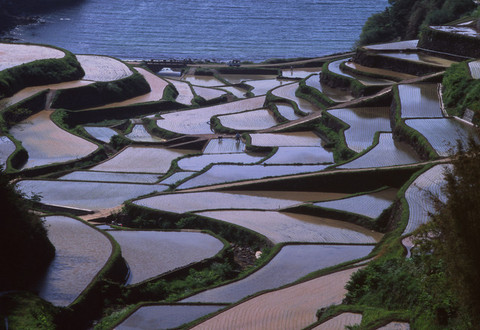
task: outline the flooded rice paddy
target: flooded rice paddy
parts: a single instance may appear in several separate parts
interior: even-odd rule
[[[232,84],[237,84],[242,82],[258,80],[275,80],[277,76],[273,75],[269,75],[253,74],[254,75],[246,74],[221,74],[221,77],[225,80]]]
[[[386,57],[390,57],[409,61],[418,62],[429,64],[436,66],[444,67],[446,68],[457,62],[438,57],[427,55],[422,53],[410,52],[379,52],[378,54]]]
[[[469,68],[471,73],[471,75],[473,79],[480,79],[480,61],[472,61],[468,63]]]
[[[282,76],[286,78],[305,78],[312,74],[317,73],[321,71],[321,70],[320,66],[316,68],[300,68],[286,69],[282,70]]]
[[[194,97],[195,96],[190,85],[186,82],[181,81],[173,79],[166,79],[167,81],[173,85],[178,92],[179,94],[176,99],[177,102],[187,105],[191,105]]]
[[[23,168],[28,168],[55,163],[70,161],[84,157],[96,150],[98,146],[77,136],[67,132],[60,128],[50,120],[51,111],[41,111],[11,128],[10,132],[14,138],[21,141],[28,154],[28,160]]]
[[[390,124],[389,113],[390,111],[388,107],[376,107],[374,108],[350,108],[331,110],[328,112],[332,115],[338,118],[350,126],[350,128],[346,129],[344,132],[346,142],[349,148],[357,152],[359,152],[367,148],[373,144],[374,136],[377,131],[391,131]]]
[[[116,172],[158,173],[166,173],[169,169],[173,160],[180,157],[193,152],[188,150],[183,150],[169,149],[154,147],[128,147],[124,149],[114,157],[90,169],[97,171]]]
[[[251,91],[253,94],[258,96],[260,95],[264,95],[269,91],[285,83],[289,83],[281,80],[275,79],[269,79],[265,80],[249,80],[243,83],[253,87]]]
[[[154,183],[159,181],[159,176],[154,174],[134,173],[107,172],[88,171],[76,171],[62,176],[57,179],[58,180],[88,181],[109,182],[117,182],[140,183]]]
[[[315,106],[311,103],[303,99],[299,98],[295,95],[296,90],[298,89],[299,85],[298,83],[291,83],[277,88],[272,91],[273,95],[287,99],[292,101],[297,104],[300,111],[306,114],[314,112],[321,110]]]
[[[0,43],[0,71],[16,66],[26,63],[32,62],[36,60],[47,59],[56,59],[65,57],[65,53],[57,49],[51,47],[35,45],[16,44]]]
[[[48,237],[55,247],[56,251],[55,256],[38,288],[39,292],[39,296],[57,306],[69,306],[91,282],[106,263],[112,252],[112,245],[106,236],[99,231],[78,220],[63,216],[50,216],[45,218],[45,223],[48,229]]]
[[[127,284],[135,284],[170,271],[214,256],[223,248],[223,243],[219,240],[209,235],[200,233],[190,232],[171,232],[149,231],[108,231],[121,246],[122,254],[126,261],[130,269],[130,276]]]
[[[115,329],[122,330],[143,329],[145,330],[157,328],[160,323],[163,329],[169,329],[176,328],[182,325],[219,310],[225,307],[224,305],[151,305],[141,307],[120,324],[115,327]]]
[[[314,328],[311,330],[322,330],[339,329],[343,329],[348,326],[352,326],[359,325],[362,319],[362,314],[354,313],[342,313],[339,315],[334,317]]]
[[[212,76],[191,75],[183,75],[182,80],[186,81],[193,85],[201,86],[206,87],[210,87],[223,85],[223,82]]]
[[[266,265],[244,279],[216,288],[202,292],[181,301],[182,302],[189,302],[216,303],[225,302],[232,303],[240,300],[249,295],[265,290],[274,289],[295,281],[308,274],[318,269],[322,269],[328,267],[352,260],[365,257],[372,251],[373,246],[333,245],[288,245],[283,247],[277,255]]]
[[[288,104],[277,103],[276,105],[277,109],[280,114],[281,115],[288,120],[295,120],[300,118],[302,117],[296,114],[292,105]]]
[[[341,64],[347,61],[344,59],[331,62],[328,66],[328,70],[333,73],[349,78],[357,80],[365,85],[390,85],[394,83],[393,81],[385,79],[377,78],[373,78],[365,76],[352,73],[348,73],[344,72],[341,68]]]
[[[336,89],[320,83],[320,75],[313,75],[306,80],[306,85],[316,89],[335,102],[347,102],[353,100],[354,98],[349,90]]]
[[[351,169],[360,168],[374,168],[410,164],[420,162],[420,157],[415,152],[411,146],[403,142],[394,141],[393,138],[392,133],[380,133],[378,144],[366,153],[354,160],[337,167],[340,168]],[[388,154],[388,158],[384,156]]]
[[[223,126],[236,130],[258,130],[270,128],[277,125],[278,123],[269,111],[264,109],[256,110],[233,114],[227,115],[223,115],[217,116]]]
[[[259,162],[265,157],[261,156],[257,156],[245,153],[223,154],[206,154],[194,156],[191,156],[180,159],[177,163],[180,168],[187,171],[199,171],[211,164],[227,163],[232,164],[254,164]]]
[[[89,134],[94,138],[103,142],[108,143],[112,137],[118,134],[116,131],[110,128],[106,127],[93,127],[85,126],[84,128],[87,132]]]
[[[334,161],[332,152],[328,151],[322,147],[285,147],[283,146],[278,148],[274,155],[267,159],[262,163],[269,164],[318,164],[333,163]]]
[[[312,132],[305,132],[281,133],[254,133],[250,135],[252,141],[252,145],[259,146],[265,146],[292,147],[319,147],[322,145],[322,141],[319,136]]]
[[[206,154],[232,153],[241,153],[245,151],[245,144],[242,140],[239,141],[233,138],[219,138],[215,139],[211,139],[204,149],[203,153]]]
[[[132,131],[124,136],[133,141],[142,142],[161,142],[166,140],[150,134],[145,128],[144,125],[134,125]]]
[[[298,204],[299,200],[293,199],[268,197],[245,195],[240,192],[236,193],[218,192],[199,192],[195,193],[187,193],[165,194],[138,200],[133,203],[153,209],[158,209],[176,213],[181,213],[197,211],[226,209],[224,210],[239,209],[275,210],[292,206]]]
[[[220,89],[216,89],[204,87],[193,86],[194,92],[199,96],[203,98],[208,101],[219,97],[225,94],[226,94],[226,92]]]
[[[316,172],[323,170],[327,166],[319,165],[271,165],[267,166],[263,165],[214,165],[204,173],[189,180],[179,186],[178,189],[186,189],[196,187],[233,182],[271,177],[283,176],[293,174]]]
[[[109,57],[105,56],[89,55],[76,55],[77,59],[80,63],[85,72],[84,80],[101,81],[112,81],[124,78],[129,76],[133,74],[129,67],[122,62],[116,59]]]
[[[401,117],[404,118],[437,117],[442,118],[443,114],[440,106],[440,102],[437,90],[437,84],[411,84],[407,85],[401,84],[398,85],[401,107]]]
[[[8,137],[4,136],[0,136],[0,164],[4,169],[8,158],[16,149],[15,145]]]
[[[370,244],[378,242],[382,235],[371,231],[350,223],[334,220],[311,216],[289,213],[284,213],[269,211],[241,211],[217,211],[197,212],[197,214],[217,219],[242,226],[257,232],[265,236],[275,243],[294,242],[325,243],[366,243]]]
[[[364,48],[374,50],[398,50],[405,51],[409,50],[414,51],[417,49],[418,41],[420,40],[405,40],[407,41],[402,41],[383,44],[370,45],[364,46]]]
[[[457,142],[460,141],[464,147],[468,142],[469,136],[475,136],[475,128],[472,126],[454,118],[440,118],[438,119],[412,119],[404,121],[406,124],[416,130],[425,137],[438,154],[443,157],[448,156],[456,152],[457,148]]]
[[[388,189],[375,193],[351,197],[338,200],[315,203],[314,205],[325,208],[360,214],[374,219],[380,216],[381,213],[387,208],[391,206],[396,197],[397,189]]]
[[[42,204],[62,206],[69,208],[77,208],[91,210],[98,210],[110,208],[122,205],[124,201],[155,192],[160,192],[166,190],[168,186],[159,185],[139,184],[99,182],[36,180],[22,180],[17,185],[19,190],[29,196],[34,193],[42,195]]]

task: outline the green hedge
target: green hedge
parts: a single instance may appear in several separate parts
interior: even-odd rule
[[[446,53],[455,54],[461,56],[473,58],[480,58],[480,38],[440,31],[431,28],[427,28],[422,31],[418,45],[418,47]]]
[[[24,88],[31,86],[36,86],[45,85],[80,79],[85,74],[81,66],[73,54],[63,49],[56,48],[66,53],[64,57],[59,59],[50,59],[38,60],[0,71],[0,99],[10,96]]]
[[[299,87],[296,92],[296,96],[304,99],[312,103],[318,107],[322,109],[326,107],[330,107],[338,103],[332,100],[323,93],[318,90],[318,89],[311,87],[307,85],[305,80],[301,80],[299,83]]]
[[[56,94],[52,104],[53,108],[63,108],[71,110],[77,110],[91,108],[122,101],[141,95],[145,94],[151,91],[150,86],[142,75],[135,70],[131,69],[135,72],[131,75],[122,79],[108,82],[96,82],[92,84],[74,88],[59,90]]]
[[[1,125],[7,129],[20,122],[26,119],[32,115],[40,111],[45,109],[47,93],[48,94],[50,90],[44,90],[33,95],[7,108],[0,113],[1,116],[5,125]]]

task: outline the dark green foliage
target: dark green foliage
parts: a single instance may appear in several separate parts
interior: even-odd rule
[[[47,238],[47,233],[40,218],[27,210],[31,203],[27,202],[15,189],[13,185],[9,183],[7,178],[0,170],[0,199],[2,202],[2,214],[0,218],[0,255],[1,274],[0,290],[7,290],[23,288],[27,287],[42,274],[42,271],[47,267],[55,252],[53,246]]]
[[[114,149],[119,150],[131,144],[131,140],[120,135],[113,135],[110,140],[110,144]]]
[[[471,12],[475,7],[473,1],[469,0],[389,0],[390,6],[386,8],[383,12],[372,15],[367,21],[363,28],[358,44],[359,46],[369,44],[402,40],[417,39],[422,26],[445,24]]]
[[[53,102],[52,107],[57,108],[64,108],[72,110],[77,110],[101,106],[107,104],[121,101],[150,92],[150,86],[141,74],[134,72],[133,74],[123,79],[107,82],[97,82],[93,84],[58,91]]]
[[[467,62],[462,62],[453,65],[445,72],[443,82],[443,100],[449,114],[459,116],[463,116],[464,112],[467,108],[475,112],[474,121],[475,124],[479,124],[480,120],[478,113],[480,110],[480,80],[471,77]]]
[[[44,109],[45,109],[46,96],[49,91],[42,91],[15,104],[5,109],[1,114],[2,117],[7,127],[8,128],[21,121],[26,119],[30,116]]]

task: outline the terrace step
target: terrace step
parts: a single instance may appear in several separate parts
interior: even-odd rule
[[[209,140],[204,138],[196,137],[196,139],[192,141],[181,142],[181,143],[170,145],[166,148],[184,149],[203,150]]]

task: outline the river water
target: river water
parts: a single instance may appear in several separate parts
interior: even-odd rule
[[[352,49],[367,18],[373,13],[383,11],[389,0],[184,0],[85,0],[78,4],[41,15],[45,23],[18,27],[8,34],[25,42],[50,44],[65,48],[77,54],[104,54],[126,59],[183,59],[188,58],[225,60],[236,58],[243,60],[259,61],[271,58],[311,57],[348,51]]]

